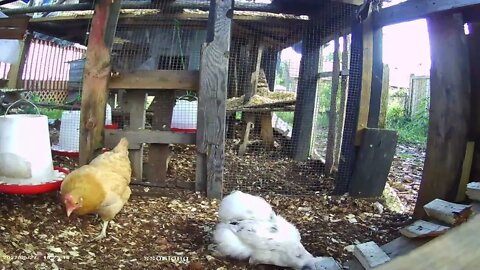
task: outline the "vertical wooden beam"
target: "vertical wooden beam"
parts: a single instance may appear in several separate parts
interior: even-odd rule
[[[348,191],[350,179],[355,165],[355,158],[356,154],[355,143],[357,132],[362,86],[363,51],[363,26],[359,23],[354,23],[352,27],[351,55],[350,64],[348,90],[347,100],[345,112],[345,117],[344,132],[342,140],[341,151],[338,172],[335,185],[334,194],[342,194]]]
[[[278,51],[273,49],[274,48],[268,48],[270,49],[266,49],[263,51],[262,60],[262,66],[264,70],[268,85],[270,91],[274,90],[276,74],[276,70],[278,54]]]
[[[384,65],[383,70],[382,82],[381,99],[381,103],[379,119],[379,128],[386,128],[386,115],[388,110],[389,92],[389,67],[388,65]]]
[[[80,166],[90,162],[103,146],[104,134],[105,111],[108,94],[108,83],[111,68],[110,57],[111,48],[115,34],[120,10],[121,0],[97,0],[95,4],[95,11],[92,20],[88,42],[85,67],[82,90],[82,94],[80,128]]]
[[[468,126],[470,115],[470,70],[468,54],[468,48],[464,32],[463,19],[460,14],[445,13],[433,15],[427,19],[430,40],[431,56],[431,91],[429,128],[426,158],[418,197],[414,213],[415,218],[422,218],[426,215],[422,207],[427,203],[436,198],[451,201],[455,200],[456,195],[462,170],[462,166],[466,148],[468,132]]]
[[[129,124],[127,130],[135,130],[144,129],[145,127],[146,112],[145,109],[146,96],[146,92],[141,90],[136,90],[132,91],[128,91],[124,94],[123,98],[125,111],[129,113]],[[133,149],[129,151],[129,155],[130,161],[132,165],[132,174],[138,181],[142,181],[143,177],[143,145],[138,149]]]
[[[263,51],[263,46],[258,39],[253,39],[251,43],[249,55],[249,61],[248,63],[249,67],[247,75],[248,82],[245,91],[244,105],[250,101],[251,97],[255,95],[257,91],[257,86],[260,68],[261,63],[261,59]]]
[[[325,165],[326,171],[330,173],[332,171],[334,163],[334,158],[335,140],[337,116],[337,96],[339,84],[340,76],[340,63],[339,52],[340,48],[339,41],[340,38],[337,34],[334,38],[333,68],[332,73],[332,81],[331,88],[329,124],[327,139],[327,147],[326,152]]]
[[[372,29],[372,62],[371,84],[370,97],[370,102],[369,106],[368,115],[367,126],[371,128],[377,128],[379,123],[381,104],[383,76],[383,32],[381,27],[377,29]],[[376,16],[377,14],[375,11],[371,16]]]
[[[471,125],[470,123],[471,130],[470,134],[471,140],[475,141],[475,146],[471,174],[471,179],[475,181],[480,181],[480,110],[480,41],[480,23],[472,23],[469,28],[470,32],[468,38],[469,44],[471,76],[471,85],[472,89],[471,96]]]
[[[28,52],[30,47],[32,36],[29,32],[24,37],[20,42],[20,51],[18,56],[18,60],[17,64],[12,64],[9,71],[8,78],[8,82],[7,87],[12,89],[16,89],[23,88],[22,81],[22,77]]]
[[[315,117],[314,113],[317,99],[317,76],[319,67],[320,43],[320,33],[314,29],[313,24],[305,33],[302,44],[302,56],[300,64],[297,94],[292,135],[293,150],[292,157],[296,160],[305,160],[308,158],[312,141],[313,125]]]
[[[340,102],[339,114],[338,118],[336,139],[334,157],[334,166],[338,167],[341,147],[342,143],[344,125],[345,121],[345,113],[346,103],[347,99],[346,92],[348,81],[348,76],[342,75],[341,79],[339,96]],[[348,70],[349,51],[348,47],[350,43],[350,39],[347,35],[343,35],[343,39],[342,62],[341,66],[342,66],[341,70]]]
[[[149,181],[153,181],[161,185],[166,183],[168,165],[170,158],[171,152],[168,144],[150,144],[149,148],[148,171],[147,177]],[[170,130],[173,111],[173,108],[175,104],[175,95],[174,91],[161,91],[156,93],[153,102],[153,114],[152,129],[157,130],[166,131]]]
[[[362,78],[361,95],[359,111],[357,131],[356,139],[355,144],[360,146],[361,140],[361,131],[368,126],[368,118],[369,114],[370,106],[372,83],[373,73],[372,75],[373,67],[373,58],[374,48],[373,35],[372,18],[370,15],[362,24],[363,55],[362,66]]]
[[[207,36],[207,42],[202,51],[202,55],[200,71],[200,86],[198,106],[197,131],[196,145],[197,149],[196,190],[206,191],[208,198],[221,198],[223,189],[224,150],[225,146],[225,132],[226,102],[228,79],[228,63],[231,35],[231,21],[233,14],[233,0],[211,0],[210,4],[209,21]]]

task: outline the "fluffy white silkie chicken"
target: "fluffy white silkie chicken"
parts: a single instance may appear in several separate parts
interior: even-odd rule
[[[307,251],[301,243],[301,237],[299,232],[294,225],[285,220],[282,216],[276,215],[271,206],[262,198],[238,191],[234,191],[223,199],[218,210],[220,222],[215,229],[213,237],[215,242],[217,251],[222,255],[242,260],[249,258],[249,263],[253,265],[260,264],[266,264],[275,265],[283,267],[290,267],[296,270],[313,270],[326,269],[321,264],[325,257],[315,257]]]

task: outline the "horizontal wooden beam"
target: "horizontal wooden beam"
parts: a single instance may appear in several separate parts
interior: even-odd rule
[[[132,131],[114,130],[105,130],[105,147],[109,148],[113,148],[116,144],[122,137],[126,137],[129,142],[129,149],[140,149],[141,143],[156,144],[195,144],[196,138],[196,133],[183,133],[167,131],[137,130]]]
[[[26,16],[19,16],[21,17],[7,18],[0,18],[0,39],[12,39],[23,40],[25,34],[27,30],[28,24],[30,17]]]
[[[331,71],[327,71],[329,72],[322,72],[318,73],[317,78],[321,78],[332,77],[333,72]],[[347,69],[343,70],[340,71],[340,76],[348,76],[349,74],[349,70]]]
[[[166,90],[170,89],[181,90],[190,90],[197,91],[199,87],[199,71],[173,70],[157,70],[153,71],[136,71],[129,73],[121,73],[118,75],[112,76],[109,82],[109,89],[132,89],[155,90]]]
[[[410,21],[423,18],[435,13],[454,10],[476,7],[480,6],[480,1],[476,0],[443,0],[439,1],[425,0],[417,0],[413,1],[406,1],[397,5],[383,9],[373,16],[373,24],[374,28],[380,28],[384,26]]]

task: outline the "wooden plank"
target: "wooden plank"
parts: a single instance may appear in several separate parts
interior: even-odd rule
[[[356,245],[353,253],[363,267],[367,270],[369,270],[379,266],[386,263],[390,261],[390,259],[386,253],[374,242],[368,242]]]
[[[325,157],[325,168],[328,173],[332,172],[334,164],[334,152],[336,139],[335,139],[337,119],[337,98],[340,76],[340,61],[339,54],[340,46],[339,41],[340,37],[336,36],[334,39],[333,66],[332,73],[331,93],[330,98],[329,116],[327,140],[327,145]]]
[[[341,149],[343,135],[343,131],[345,122],[345,113],[347,98],[346,93],[348,81],[348,69],[349,51],[350,39],[348,35],[343,35],[343,46],[342,53],[341,70],[343,71],[347,70],[347,74],[343,75],[343,72],[342,75],[340,85],[339,99],[340,101],[339,115],[337,121],[337,132],[335,136],[336,138],[334,156],[334,166],[338,168]]]
[[[357,132],[359,107],[360,105],[362,81],[361,79],[363,56],[363,35],[362,26],[359,22],[352,25],[351,55],[356,57],[351,57],[350,64],[350,74],[348,84],[348,95],[346,95],[346,102],[343,133],[341,147],[341,151],[339,160],[338,171],[335,185],[334,194],[343,194],[348,191],[349,184],[351,180],[352,173],[355,167],[356,158],[356,153],[355,140]]]
[[[460,182],[455,202],[461,202],[465,200],[466,196],[467,184],[469,183],[470,179],[470,174],[472,167],[473,158],[475,146],[475,142],[468,142],[466,148],[465,155],[463,160],[462,173],[461,172]]]
[[[114,130],[108,130],[105,132],[106,138],[105,142],[115,142],[119,140],[123,137],[126,137],[129,142],[129,148],[132,149],[129,153],[129,157],[132,165],[132,174],[136,179],[141,181],[143,178],[143,142],[134,142],[137,137],[127,136],[129,130],[132,133],[145,128],[145,124],[146,114],[145,109],[146,95],[147,95],[145,91],[127,91],[125,95],[124,102],[125,102],[124,106],[129,114],[129,125],[124,128],[128,131]]]
[[[462,17],[458,14],[439,14],[431,17],[427,20],[430,38],[431,56],[432,61],[431,65],[430,102],[429,128],[427,146],[427,150],[421,184],[415,209],[414,216],[420,219],[424,217],[423,205],[437,198],[449,201],[455,200],[459,183],[467,141],[470,112],[470,71],[467,46]],[[457,67],[452,70],[452,66]]]
[[[29,16],[20,16],[18,17],[0,18],[0,39],[13,39],[24,40],[30,18]]]
[[[470,216],[473,213],[471,205],[458,204],[449,202],[439,199],[435,199],[424,206],[425,213],[431,218],[433,218],[439,221],[444,222],[451,225],[457,225],[462,223],[466,221]]]
[[[471,82],[471,108],[470,139],[475,141],[475,147],[472,167],[471,170],[471,179],[476,180],[480,180],[480,117],[478,117],[480,114],[480,50],[477,49],[480,48],[480,23],[471,23],[469,29],[469,34],[467,37],[469,43]]]
[[[350,195],[357,197],[374,197],[381,196],[385,186],[395,152],[398,137],[395,131],[389,130],[366,128],[363,136],[363,140],[358,152],[357,160],[350,184]]]
[[[423,245],[431,240],[430,238],[424,238],[410,239],[403,236],[400,236],[394,240],[382,246],[382,248],[387,254],[392,259],[409,253],[410,252]]]
[[[129,89],[136,90],[134,89],[153,90],[168,90],[172,89],[197,91],[199,87],[199,71],[179,70],[141,70],[128,73],[120,73],[110,79],[109,86],[110,89]]]
[[[246,73],[246,82],[244,91],[244,105],[250,101],[250,98],[256,94],[259,73],[263,48],[260,43],[257,39],[252,39],[254,40],[250,40],[250,44],[245,48],[248,48],[248,62],[246,63],[248,67]]]
[[[292,157],[296,160],[304,160],[308,159],[313,137],[313,127],[317,97],[317,77],[319,66],[320,46],[320,33],[312,26],[305,32],[302,44],[302,58],[301,56],[296,102],[292,135],[292,140],[293,150]]]
[[[450,227],[445,226],[426,221],[422,220],[418,220],[414,222],[414,223],[407,226],[401,229],[400,228],[400,233],[405,236],[409,238],[435,237],[443,234],[448,231]]]
[[[200,87],[198,107],[197,130],[197,156],[196,189],[205,188],[208,198],[221,198],[223,190],[223,181],[225,134],[226,102],[228,82],[228,53],[230,49],[231,31],[231,16],[233,5],[233,0],[211,0],[211,8],[209,14],[209,27],[207,33],[207,43],[203,46],[200,70]]]
[[[476,216],[466,223],[458,227],[453,229],[448,233],[435,239],[404,256],[399,257],[384,265],[379,267],[378,270],[401,270],[405,269],[428,270],[434,269],[438,270],[461,269],[477,269],[480,264],[480,237],[477,230],[480,226],[480,216]]]
[[[276,70],[278,55],[278,51],[272,48],[267,48],[269,49],[264,49],[262,56],[262,66],[264,70],[269,89],[270,91],[274,90],[276,74]]]
[[[389,70],[390,70],[388,65],[384,65],[383,69],[381,97],[381,103],[379,119],[379,128],[386,128],[386,117],[388,109],[389,93]]]
[[[363,23],[363,45],[362,78],[361,94],[359,111],[357,129],[357,134],[355,140],[355,145],[360,145],[362,139],[361,136],[361,131],[368,126],[368,122],[369,110],[371,95],[372,83],[373,73],[372,75],[373,67],[373,52],[374,48],[373,37],[372,18],[370,15]]]
[[[374,20],[374,28],[380,28],[385,26],[414,20],[424,18],[428,16],[447,11],[462,10],[467,10],[474,8],[480,4],[477,0],[444,0],[440,1],[420,0],[415,1],[405,1],[394,6],[382,9]]]
[[[372,35],[372,66],[370,98],[370,102],[369,106],[368,115],[367,126],[371,128],[378,128],[381,108],[382,93],[383,87],[383,32],[381,28],[379,29],[374,29]],[[371,15],[374,17],[379,13],[375,12]]]
[[[167,176],[168,164],[171,156],[171,152],[168,144],[150,144],[149,148],[148,171],[147,177],[149,181],[160,183],[165,183]],[[152,105],[154,113],[152,121],[152,130],[168,131],[170,130],[174,105],[175,105],[175,91],[169,91],[167,92],[160,92],[155,95]]]
[[[126,131],[118,130],[106,130],[105,134],[108,139],[106,142],[106,147],[111,147],[114,141],[122,137],[126,137],[129,141],[129,149],[139,149],[139,145],[143,143],[154,144],[187,144],[191,145],[195,144],[195,140],[196,135],[193,133],[185,133],[166,131],[139,130],[130,130]]]
[[[472,183],[468,183],[467,187],[466,194],[470,200],[479,201],[480,201],[480,182],[470,182]]]
[[[115,37],[116,25],[120,11],[121,0],[98,0],[95,4],[95,12],[92,21],[89,35],[82,89],[82,95],[80,127],[80,140],[79,144],[80,154],[79,164],[82,165],[89,163],[95,156],[103,146],[104,136],[105,111],[108,94],[108,80],[110,76],[111,65],[110,60],[110,54],[112,43],[107,43]],[[110,26],[115,25],[115,27]]]
[[[272,126],[272,113],[270,112],[266,112],[268,113],[263,113],[260,115],[261,119],[261,137],[264,145],[266,149],[273,149],[274,147],[273,127]]]

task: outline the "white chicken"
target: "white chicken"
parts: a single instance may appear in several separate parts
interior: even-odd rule
[[[218,213],[220,221],[215,230],[213,236],[216,245],[216,249],[221,255],[243,260],[248,258],[250,264],[254,265],[259,264],[269,264],[284,267],[290,267],[296,270],[313,270],[326,269],[323,265],[324,257],[315,257],[307,251],[301,243],[301,237],[299,232],[294,225],[290,223],[280,216],[275,214],[270,205],[262,198],[238,191],[234,191],[223,199],[220,205]]]

